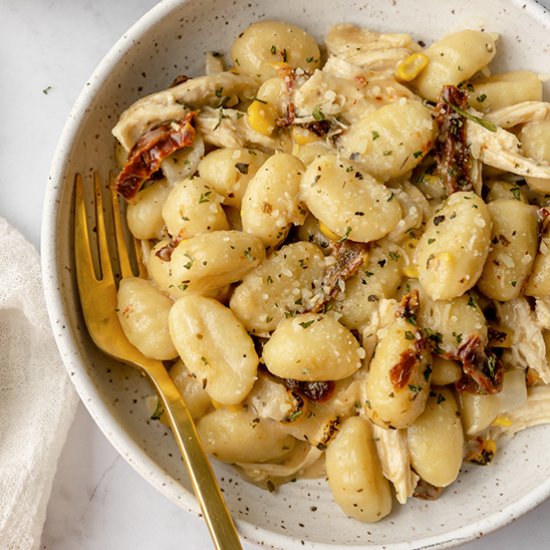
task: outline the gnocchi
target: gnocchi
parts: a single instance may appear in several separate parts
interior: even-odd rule
[[[475,285],[482,273],[489,250],[492,222],[488,207],[479,196],[472,192],[455,192],[435,212],[420,239],[416,252],[416,261],[421,285],[431,298],[447,300],[462,295]],[[464,227],[468,227],[469,231],[464,231]]]
[[[351,161],[345,161],[332,153],[315,159],[306,169],[300,183],[301,196],[310,212],[340,238],[363,242],[375,241],[385,236],[393,230],[401,218],[402,213],[398,201],[393,199],[391,190],[384,185],[378,182],[358,165]]]
[[[376,522],[389,514],[392,506],[392,500],[388,482],[384,477],[373,439],[372,430],[367,420],[359,417],[352,417],[345,421],[340,429],[337,437],[327,450],[326,457],[326,467],[329,484],[334,498],[346,514],[357,519],[368,522]]]
[[[258,359],[252,340],[230,310],[216,300],[199,296],[187,296],[179,299],[169,311],[169,330],[176,349],[193,375],[201,381],[208,394],[217,402],[227,405],[234,405],[242,402],[251,389],[256,378]]]

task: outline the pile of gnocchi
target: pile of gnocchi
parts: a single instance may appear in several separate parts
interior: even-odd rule
[[[466,30],[446,35],[428,47],[407,34],[381,33],[344,23],[330,28],[322,49],[307,31],[285,22],[261,21],[247,27],[232,44],[229,66],[221,53],[208,52],[204,77],[179,76],[168,88],[140,99],[123,112],[113,130],[121,169],[114,185],[127,202],[127,227],[141,245],[149,278],[126,278],[120,281],[117,312],[125,335],[146,356],[165,361],[193,416],[206,451],[221,461],[237,465],[246,478],[272,491],[285,482],[306,476],[326,477],[335,500],[346,515],[370,523],[388,516],[395,500],[402,504],[412,497],[435,499],[457,478],[464,460],[486,465],[495,457],[502,439],[527,427],[550,421],[550,200],[550,103],[544,102],[542,77],[525,69],[493,74],[490,66],[502,39],[490,32]],[[162,418],[162,410],[153,406],[153,418]]]

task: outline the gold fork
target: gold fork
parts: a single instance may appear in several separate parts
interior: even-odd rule
[[[123,332],[116,313],[117,301],[117,286],[112,268],[105,222],[102,194],[99,175],[95,172],[94,180],[96,227],[101,275],[96,277],[91,250],[84,198],[82,176],[78,173],[75,178],[75,218],[74,237],[76,272],[82,310],[90,336],[97,346],[109,356],[138,368],[147,378],[156,391],[163,405],[188,472],[195,492],[215,546],[219,550],[242,549],[234,524],[226,506],[210,464],[202,447],[191,415],[181,395],[161,361],[148,359],[130,343]],[[134,277],[125,241],[117,193],[111,190],[113,217],[120,273],[122,277]],[[144,269],[138,254],[139,275],[144,276]]]

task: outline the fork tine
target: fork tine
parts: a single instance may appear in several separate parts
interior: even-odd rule
[[[75,179],[75,211],[74,240],[76,268],[79,275],[78,281],[84,287],[89,286],[98,281],[94,271],[92,255],[90,247],[89,235],[84,198],[82,178],[81,174],[76,174]]]
[[[110,190],[112,205],[112,211],[114,223],[116,243],[119,263],[122,278],[132,277],[134,276],[130,261],[122,224],[119,198],[115,186],[112,184],[113,180],[112,174],[110,174]]]
[[[99,256],[101,269],[102,279],[114,283],[114,278],[111,263],[105,224],[103,201],[103,197],[101,189],[100,177],[98,172],[94,172],[94,185],[96,212],[96,228],[97,232]]]

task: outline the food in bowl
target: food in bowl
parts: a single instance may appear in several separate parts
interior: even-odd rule
[[[348,515],[369,523],[389,515],[394,493],[401,504],[412,496],[435,498],[457,478],[464,459],[486,465],[496,453],[498,439],[550,419],[550,370],[545,356],[550,324],[547,194],[550,190],[550,104],[543,102],[539,75],[521,70],[491,75],[489,68],[498,48],[498,36],[470,29],[447,35],[427,48],[405,34],[385,34],[348,25],[335,25],[326,36],[326,55],[304,30],[284,22],[262,21],[249,26],[232,44],[232,68],[226,71],[221,54],[208,53],[205,77],[179,78],[169,88],[140,99],[122,114],[114,130],[122,167],[115,185],[128,202],[128,228],[141,241],[150,279],[123,279],[119,292],[118,316],[129,340],[148,356],[174,363],[170,371],[190,407],[207,451],[222,461],[237,464],[247,478],[269,489],[303,475],[326,475],[335,500]]]

